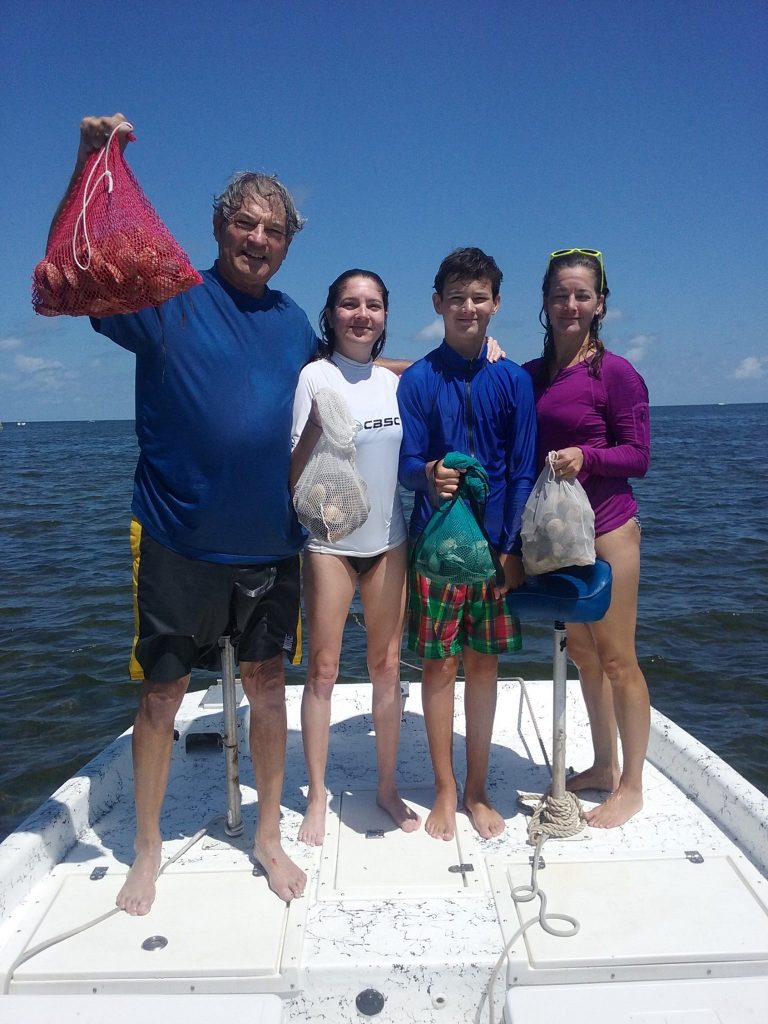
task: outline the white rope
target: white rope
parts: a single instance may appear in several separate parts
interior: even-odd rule
[[[563,799],[555,798],[551,793],[542,795],[538,804],[532,814],[528,827],[528,840],[531,845],[535,845],[541,837],[548,838],[565,838],[578,834],[584,827],[580,802],[574,793],[566,791]]]
[[[518,794],[518,802],[530,812],[531,819],[528,825],[528,842],[534,846],[542,835],[547,838],[566,838],[577,834],[585,828],[580,801],[575,794],[566,790],[563,798],[556,798],[549,792],[543,794],[523,793]],[[551,780],[552,776],[552,768],[534,713],[524,680],[520,678],[521,696],[525,698],[533,726],[537,736]],[[521,714],[518,716],[518,731],[521,735]]]
[[[88,176],[83,194],[83,204],[74,227],[72,242],[72,252],[75,263],[82,270],[88,270],[91,263],[91,244],[86,221],[86,215],[88,206],[95,194],[100,183],[106,179],[108,195],[112,193],[114,183],[112,174],[108,167],[109,152],[112,141],[121,127],[127,126],[130,131],[133,127],[128,121],[122,121],[112,131],[94,163]],[[85,264],[81,263],[77,251],[77,237],[81,229],[87,255],[87,260]],[[103,169],[91,186],[92,178],[103,162]]]
[[[505,945],[493,968],[475,1015],[475,1024],[479,1024],[484,1003],[488,1002],[488,1023],[494,1024],[495,1018],[493,1003],[493,990],[502,967],[514,943],[525,934],[529,927],[537,923],[546,933],[559,937],[573,937],[580,931],[580,924],[576,918],[563,914],[550,914],[546,913],[547,901],[546,893],[538,886],[537,877],[541,850],[548,837],[542,835],[537,842],[532,859],[531,884],[516,886],[511,889],[511,897],[516,904],[529,902],[538,897],[540,901],[539,914],[526,922],[519,928]],[[565,929],[552,928],[551,921],[564,921],[571,927]]]
[[[537,879],[541,849],[549,838],[565,838],[579,833],[584,827],[580,802],[574,793],[566,791],[563,799],[556,799],[550,794],[519,794],[519,800],[524,806],[535,802],[528,827],[528,842],[536,847],[532,859],[531,881],[529,885],[514,886],[511,890],[511,898],[515,904],[529,902],[538,897],[541,903],[538,916],[530,919],[521,926],[506,944],[494,966],[475,1015],[475,1024],[479,1024],[484,1004],[488,1002],[488,1023],[494,1024],[493,990],[502,967],[513,945],[533,925],[538,923],[544,931],[554,936],[566,938],[575,936],[581,928],[577,918],[563,914],[547,914],[547,895],[538,885]],[[521,694],[525,699],[551,778],[552,767],[546,752],[524,681],[520,678]],[[552,928],[551,921],[562,921],[570,926],[566,929]],[[518,732],[522,722],[518,718]]]

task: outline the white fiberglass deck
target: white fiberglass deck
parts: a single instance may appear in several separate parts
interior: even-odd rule
[[[620,1021],[677,1020],[672,993],[685,983],[709,1014],[700,1024],[751,1020],[714,989],[734,977],[768,1005],[768,801],[687,735],[655,715],[647,768],[645,810],[620,830],[586,830],[575,839],[548,841],[537,881],[548,897],[548,913],[574,914],[582,928],[574,938],[552,938],[535,925],[515,940],[517,928],[538,913],[538,902],[515,904],[510,890],[531,880],[526,817],[516,809],[517,791],[542,792],[550,778],[518,681],[501,683],[491,758],[489,793],[508,823],[505,834],[494,840],[481,840],[461,814],[454,842],[437,842],[423,832],[401,834],[375,804],[375,753],[368,686],[338,686],[333,697],[326,841],[314,850],[296,841],[307,792],[300,731],[300,688],[288,690],[289,731],[283,826],[286,849],[310,876],[306,897],[285,907],[253,872],[249,851],[257,809],[247,746],[247,706],[239,710],[244,836],[227,838],[221,820],[160,877],[154,911],[142,919],[119,913],[12,968],[24,952],[109,910],[132,856],[133,815],[129,736],[121,737],[0,847],[0,974],[9,995],[0,999],[0,1021],[23,1019],[10,1011],[22,998],[29,1014],[44,996],[54,996],[58,1014],[94,996],[220,996],[212,1015],[238,1009],[226,999],[255,992],[282,996],[282,1021],[343,1022],[361,1020],[355,997],[368,988],[382,994],[384,1007],[370,1019],[385,1022],[470,1022],[503,946],[512,939],[508,968],[501,970],[496,1003],[499,1018],[506,986],[513,986],[505,1013],[509,1024],[543,1024],[545,1004],[575,985],[611,988],[612,1016],[601,1017],[599,1001],[590,1020]],[[216,690],[188,695],[179,716],[171,779],[162,821],[165,856],[176,854],[197,830],[226,811],[223,756],[213,740],[222,728]],[[418,686],[412,684],[405,704],[399,773],[401,792],[425,816],[431,799],[431,772]],[[578,687],[569,683],[567,763],[578,769],[588,764],[592,749]],[[551,746],[551,683],[527,684],[546,750]],[[464,774],[461,686],[457,687],[455,761],[458,779]],[[655,984],[662,1002],[645,1010],[631,1001]],[[275,1004],[252,1003],[272,1023]],[[724,834],[721,825],[742,836],[741,850]]]

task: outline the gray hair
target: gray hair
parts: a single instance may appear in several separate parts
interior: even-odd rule
[[[237,214],[246,199],[257,198],[266,200],[271,204],[276,199],[283,205],[286,218],[286,232],[288,241],[303,228],[305,221],[301,216],[290,193],[276,176],[255,172],[244,171],[235,173],[221,194],[213,198],[214,217],[229,221]]]

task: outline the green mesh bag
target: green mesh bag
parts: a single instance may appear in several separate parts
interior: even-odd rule
[[[466,469],[454,498],[442,500],[440,506],[434,512],[416,543],[413,554],[413,566],[422,575],[439,584],[465,585],[482,583],[499,578],[500,565],[481,524],[489,490],[488,476],[483,467],[474,459],[461,453],[450,452],[442,460],[448,468]]]

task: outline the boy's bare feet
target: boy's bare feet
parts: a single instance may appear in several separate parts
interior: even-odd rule
[[[618,768],[601,768],[594,765],[587,769],[566,778],[565,786],[568,791],[577,792],[590,789],[604,791],[611,793],[619,787],[620,775]]]
[[[156,888],[155,884],[161,861],[161,843],[159,842],[138,853],[116,898],[116,905],[131,916],[142,916],[149,913],[155,898]]]
[[[437,790],[433,808],[426,821],[425,828],[428,834],[434,838],[446,841],[453,839],[455,832],[455,819],[457,799],[456,785]]]
[[[474,798],[465,792],[464,796],[463,807],[475,829],[482,838],[489,839],[502,834],[505,829],[505,820],[493,807],[485,792]]]
[[[627,786],[623,784],[619,784],[618,788],[601,804],[593,809],[584,813],[584,818],[590,826],[598,828],[611,828],[621,826],[643,808],[642,791]]]
[[[325,823],[327,803],[327,799],[324,794],[322,799],[309,801],[306,812],[298,833],[298,839],[305,844],[312,846],[322,846],[325,838]]]
[[[405,832],[412,832],[418,829],[421,819],[401,798],[395,788],[389,789],[378,789],[377,794],[377,804],[388,813],[398,827]]]
[[[269,886],[278,897],[288,903],[293,899],[301,897],[304,893],[306,882],[306,875],[284,852],[279,840],[265,840],[261,841],[257,838],[254,843],[253,856],[266,874]]]

